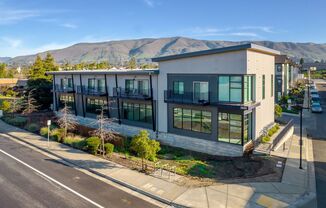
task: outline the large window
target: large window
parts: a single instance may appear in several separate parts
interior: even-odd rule
[[[262,75],[262,99],[265,99],[265,75]]]
[[[245,104],[247,102],[251,102],[253,99],[252,91],[253,89],[253,76],[249,75],[245,75],[247,76],[244,76],[244,100]]]
[[[183,95],[184,93],[184,82],[178,81],[174,81],[173,84],[173,94],[178,95]]]
[[[226,76],[222,75],[224,76],[219,76],[218,81],[219,84],[218,89],[218,95],[219,101],[224,102],[242,102],[242,76]]]
[[[218,115],[218,141],[219,141],[236,144],[242,144],[242,138],[243,140],[243,144],[247,143],[248,141],[252,139],[252,113],[247,114],[243,116],[239,114],[235,114],[220,112]],[[242,127],[243,129],[243,136],[242,133]],[[243,123],[242,121],[243,118]]]
[[[87,98],[86,103],[86,112],[90,113],[99,114],[101,111],[103,105],[104,109],[106,109],[107,105],[107,101],[102,99],[99,99]]]
[[[143,122],[152,123],[152,109],[151,105],[134,103],[124,102],[122,106],[123,106],[123,118],[129,120],[134,121],[138,121]]]
[[[244,116],[244,134],[243,136],[244,144],[248,142],[248,141],[252,139],[252,113],[250,113],[245,115]]]
[[[226,142],[236,144],[241,144],[242,136],[241,134],[242,130],[242,116],[238,114],[220,113],[219,112],[218,121],[218,141]]]
[[[209,93],[209,87],[208,82],[203,82],[196,81],[194,82],[193,83],[194,100],[196,101],[208,101]]]
[[[175,128],[188,130],[205,133],[211,133],[211,112],[205,111],[188,109],[180,108],[174,108],[173,111],[173,127]]]
[[[89,78],[88,81],[88,90],[92,90],[90,91],[95,90],[95,78]]]
[[[105,93],[106,92],[105,87],[105,79],[98,79],[97,82],[97,86],[98,92]]]
[[[73,86],[72,78],[63,78],[60,80],[60,84],[62,88],[72,88]]]
[[[65,102],[66,104],[70,109],[74,109],[74,100],[73,96],[65,95],[60,95],[59,100],[59,108],[64,108],[65,106]]]
[[[140,80],[128,79],[129,80],[125,80],[125,92],[128,93],[135,93],[143,95],[149,95],[149,81],[145,79],[144,80]]]

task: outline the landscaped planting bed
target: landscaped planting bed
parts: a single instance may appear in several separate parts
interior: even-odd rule
[[[208,185],[217,182],[225,182],[229,180],[236,180],[245,182],[256,181],[280,181],[282,174],[282,168],[276,168],[276,163],[280,161],[284,162],[284,159],[272,157],[253,156],[249,157],[224,157],[214,156],[174,147],[166,146],[161,144],[157,156],[150,161],[146,160],[146,174],[151,174],[158,166],[164,166],[164,169],[170,170],[170,167],[175,167],[175,172],[183,177],[177,182],[183,185],[195,186]],[[63,135],[63,130],[54,125],[51,128],[51,139],[81,150],[100,156],[101,152],[99,149],[101,145],[99,138],[90,138],[94,129],[78,125],[73,132],[69,132],[65,138]],[[110,141],[106,141],[106,148],[107,154],[104,158],[135,170],[143,171],[141,158],[137,156],[136,152],[132,150],[131,145],[132,138],[124,137],[116,134],[116,138]],[[35,118],[24,117],[27,123],[23,126],[19,123],[8,122],[7,116],[3,120],[13,125],[20,127],[27,127],[24,129],[38,133],[47,138],[47,128],[42,121],[43,127],[39,126],[38,131],[35,131],[36,126],[32,127],[28,125],[28,121],[36,122]],[[160,165],[157,165],[159,161]]]

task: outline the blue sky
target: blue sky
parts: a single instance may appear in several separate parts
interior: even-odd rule
[[[326,43],[326,1],[322,0],[210,0],[52,0],[0,0],[0,56],[12,56],[25,55],[52,49],[62,48],[80,42],[94,42],[137,38],[183,36],[199,39],[216,40],[262,40],[306,42]]]

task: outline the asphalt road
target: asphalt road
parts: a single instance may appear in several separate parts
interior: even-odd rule
[[[12,208],[27,207],[35,208],[42,207],[76,207],[80,208],[101,207],[126,207],[124,208],[137,207],[143,208],[152,207],[158,207],[146,201],[106,183],[45,156],[27,147],[6,138],[0,136],[0,207],[4,208],[8,207]]]
[[[322,208],[326,207],[326,81],[325,84],[318,84],[317,87],[319,91],[321,98],[321,104],[324,111],[322,114],[311,114],[311,118],[309,118],[307,130],[308,135],[312,137],[313,139],[314,162],[315,168],[316,179],[317,199],[317,203],[318,207]]]

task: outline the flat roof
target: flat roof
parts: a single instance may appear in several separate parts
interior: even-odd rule
[[[132,75],[137,74],[141,75],[144,74],[144,75],[151,74],[159,74],[159,69],[142,69],[144,70],[138,69],[119,69],[121,70],[113,69],[102,69],[100,70],[73,70],[55,71],[47,72],[45,73],[51,75],[55,75],[59,74],[60,75],[67,74],[71,75],[72,74],[85,74],[89,75],[96,74],[102,75],[100,74],[109,74],[107,75],[113,74],[111,75],[120,74],[127,74],[125,75],[132,74]]]
[[[279,51],[272,49],[259,45],[251,43],[239,45],[232,46],[219,48],[206,50],[199,51],[186,53],[179,54],[152,58],[152,62],[157,62],[171,60],[185,58],[200,56],[205,55],[209,55],[214,54],[223,53],[241,50],[251,50],[273,55],[278,55],[282,54]]]

